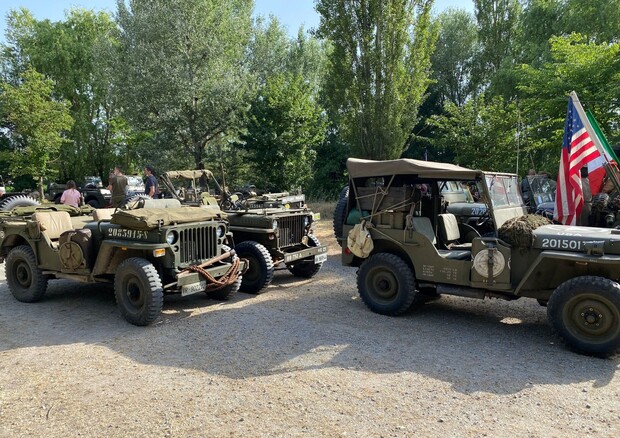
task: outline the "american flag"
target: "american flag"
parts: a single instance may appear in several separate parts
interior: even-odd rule
[[[600,154],[585,127],[571,97],[569,96],[560,164],[557,182],[556,203],[554,218],[566,225],[575,225],[583,206],[583,194],[580,170],[589,162],[599,157]]]

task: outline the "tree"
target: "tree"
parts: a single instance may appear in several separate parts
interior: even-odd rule
[[[431,58],[432,64],[432,78],[436,81],[430,86],[431,90],[439,94],[439,100],[442,104],[448,101],[453,102],[460,107],[473,94],[472,72],[474,60],[477,50],[477,28],[472,16],[464,10],[449,9],[438,17],[439,35],[434,53]]]
[[[520,17],[522,10],[519,0],[474,0],[475,13],[478,26],[478,39],[482,48],[477,62],[478,70],[476,85],[484,87],[490,83],[503,64],[510,63],[513,57],[511,48],[518,34]]]
[[[181,0],[173,2],[162,0],[135,0],[128,4],[118,0],[118,24],[120,28],[120,59],[117,82],[128,118],[135,129],[153,131],[155,138],[168,138],[172,143],[152,146],[152,152],[178,149],[192,157],[196,166],[203,161],[206,146],[228,135],[235,136],[243,125],[244,116],[253,92],[254,80],[248,71],[245,58],[251,27],[252,0]]]
[[[318,0],[315,7],[321,16],[318,35],[329,40],[332,46],[329,56],[328,76],[324,88],[330,115],[336,115],[339,132],[351,148],[353,155],[367,158],[382,159],[399,158],[404,150],[411,131],[416,122],[418,110],[429,82],[430,58],[436,35],[432,30],[430,10],[433,0]]]
[[[550,38],[551,60],[538,67],[527,65],[521,66],[518,88],[522,96],[522,102],[528,127],[528,142],[541,153],[545,160],[557,162],[561,146],[568,94],[572,91],[576,91],[582,103],[590,109],[613,144],[620,141],[620,136],[618,132],[620,107],[617,98],[620,92],[620,43],[611,44],[607,43],[598,44],[591,42],[584,36],[575,34],[567,36]]]
[[[60,151],[61,159],[56,163],[63,178],[81,178],[86,175],[94,174],[105,176],[114,160],[112,119],[119,116],[111,85],[110,66],[111,48],[116,42],[116,28],[109,15],[103,12],[96,13],[78,9],[71,10],[64,21],[54,22],[48,20],[36,21],[27,9],[10,12],[8,19],[7,44],[4,48],[5,60],[5,75],[9,78],[17,78],[30,64],[38,71],[54,81],[54,95],[70,102],[71,114],[75,122],[68,136],[73,142],[66,142]]]
[[[519,155],[526,156],[520,151],[522,143],[518,129],[519,125],[519,112],[515,103],[507,103],[500,97],[494,97],[486,101],[483,93],[470,100],[460,107],[451,102],[447,103],[443,114],[432,117],[429,122],[433,125],[437,132],[436,147],[440,154],[437,158],[441,161],[449,161],[467,167],[493,171],[515,172]]]
[[[51,174],[50,163],[57,158],[59,149],[64,140],[63,133],[71,129],[73,121],[69,113],[69,104],[65,101],[57,101],[53,99],[53,84],[51,80],[47,80],[40,74],[33,69],[27,69],[19,77],[20,85],[14,85],[4,82],[0,87],[0,118],[2,130],[6,130],[12,149],[11,153],[4,153],[3,160],[9,161],[11,173],[15,176],[32,175],[38,182],[38,187],[41,197],[43,196],[43,179]]]
[[[300,75],[283,74],[271,76],[257,97],[253,102],[247,132],[243,139],[252,159],[255,175],[261,175],[261,184],[272,190],[290,190],[307,185],[311,178],[313,164],[316,157],[316,149],[325,139],[326,123],[322,108],[313,99],[310,86]]]

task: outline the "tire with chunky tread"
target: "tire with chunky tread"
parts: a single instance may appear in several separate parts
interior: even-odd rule
[[[152,199],[149,195],[145,194],[137,194],[128,197],[122,201],[118,208],[128,209],[132,209],[141,208],[141,200]]]
[[[244,273],[241,285],[241,291],[246,293],[259,294],[271,283],[274,275],[274,266],[272,258],[265,246],[255,241],[244,241],[235,246],[235,251],[240,258],[246,258],[249,262],[249,269]]]
[[[595,276],[584,276],[571,279],[561,284],[552,294],[548,302],[547,311],[548,319],[553,331],[565,344],[569,349],[582,354],[606,357],[620,352],[620,285],[616,282],[606,278]]]
[[[42,205],[39,201],[31,197],[24,195],[16,195],[8,198],[3,201],[0,205],[0,211],[11,211],[13,208],[27,206],[31,206]]]
[[[6,277],[9,288],[12,294],[18,301],[23,302],[30,303],[38,301],[43,297],[47,289],[48,279],[37,266],[36,258],[31,247],[26,245],[22,245],[14,248],[10,251],[6,259]]]
[[[206,293],[208,297],[212,299],[224,301],[230,299],[231,296],[238,292],[241,286],[242,282],[242,277],[243,276],[239,275],[235,282],[230,285],[218,290],[209,292]],[[222,248],[223,253],[230,251],[230,247],[223,245]],[[238,255],[234,255],[231,259],[231,262],[239,258]]]
[[[114,281],[114,288],[117,305],[123,317],[132,324],[139,326],[149,325],[157,319],[163,309],[163,289],[160,277],[154,265],[144,258],[134,257],[125,260],[118,266]]]
[[[323,264],[324,263],[315,263],[313,258],[310,260],[303,260],[287,266],[289,270],[294,276],[302,278],[311,278],[315,276],[320,270]],[[316,247],[320,246],[320,241],[316,236],[312,235],[308,235],[308,245],[311,247]]]
[[[334,234],[339,245],[342,246],[344,242],[342,241],[344,232],[343,233],[344,224],[346,219],[347,207],[349,191],[348,192],[349,187],[347,186],[343,191],[337,203],[334,211],[333,220],[333,226]]]
[[[370,256],[367,260],[363,262],[358,272],[357,279],[358,292],[365,305],[375,313],[392,316],[400,315],[408,310],[424,303],[424,297],[416,289],[414,274],[409,266],[401,257],[388,253],[378,253]]]

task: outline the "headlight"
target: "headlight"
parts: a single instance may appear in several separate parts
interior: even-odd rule
[[[171,245],[175,243],[178,239],[178,233],[174,230],[169,232],[168,233],[166,236],[166,242]]]
[[[226,233],[226,229],[225,226],[221,225],[217,227],[217,229],[216,233],[218,238],[222,238],[225,234]]]
[[[272,225],[272,229],[274,229],[274,230],[278,228],[278,222],[277,220],[273,220]]]

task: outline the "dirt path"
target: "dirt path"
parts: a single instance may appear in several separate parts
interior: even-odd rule
[[[576,355],[557,344],[546,324],[545,310],[534,301],[508,302],[443,298],[399,319],[372,314],[357,298],[354,269],[342,268],[329,222],[324,220],[317,231],[320,238],[331,246],[328,263],[313,281],[300,281],[281,271],[266,293],[255,297],[239,293],[231,302],[218,303],[199,296],[167,298],[163,317],[152,327],[140,328],[128,324],[118,315],[111,290],[63,281],[52,281],[48,295],[38,304],[25,304],[15,301],[8,290],[2,267],[0,277],[0,436],[66,437],[71,436],[165,437],[210,436],[578,436],[620,436],[620,359],[603,360]]]

